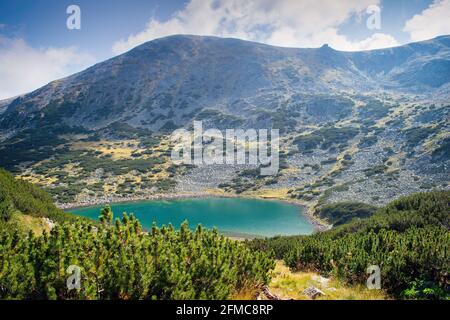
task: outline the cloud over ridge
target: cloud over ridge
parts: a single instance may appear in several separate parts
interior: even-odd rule
[[[416,15],[411,19],[407,21],[403,30],[410,33],[411,40],[418,41],[426,40],[441,35],[450,34],[450,0],[435,0],[429,7],[419,14]]]
[[[398,44],[394,37],[381,33],[375,33],[370,37],[361,41],[353,41],[338,32],[339,26],[353,16],[360,16],[365,14],[368,7],[380,4],[380,0],[350,0],[346,1],[324,0],[306,0],[302,1],[290,0],[279,0],[275,1],[265,0],[252,1],[230,0],[191,0],[183,9],[174,13],[168,21],[161,21],[154,17],[149,20],[144,30],[116,42],[112,47],[114,54],[119,54],[147,41],[174,34],[184,34],[211,35],[225,37],[232,37],[266,43],[273,45],[292,47],[317,47],[327,43],[336,49],[352,51],[394,46]]]
[[[52,47],[46,48],[34,48],[28,45],[25,40],[18,38],[8,38],[0,36],[0,99],[6,99],[27,92],[29,92],[46,84],[53,80],[67,76],[84,68],[94,63],[95,59],[89,54],[81,52],[76,47],[56,48]]]

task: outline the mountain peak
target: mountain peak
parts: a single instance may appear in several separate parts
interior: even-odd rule
[[[113,58],[63,80],[55,82],[11,102],[0,103],[0,128],[5,129],[28,126],[33,122],[42,122],[46,114],[51,121],[55,119],[70,125],[82,123],[88,128],[99,128],[120,120],[135,126],[141,126],[157,131],[164,125],[183,125],[202,109],[221,109],[224,114],[233,114],[244,109],[279,103],[279,97],[285,94],[334,94],[349,90],[362,93],[382,89],[406,92],[426,92],[433,89],[438,89],[450,83],[450,51],[446,44],[450,38],[445,36],[436,39],[395,48],[360,52],[344,52],[335,50],[325,43],[321,48],[308,49],[283,48],[237,39],[190,35],[173,35],[145,43],[120,56]]]

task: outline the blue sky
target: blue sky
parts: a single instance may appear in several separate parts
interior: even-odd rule
[[[146,23],[154,13],[159,19],[168,19],[173,12],[182,9],[184,2],[173,0],[156,1],[152,0],[39,0],[32,1],[27,0],[0,0],[0,24],[6,25],[0,31],[0,35],[25,39],[32,47],[61,47],[76,46],[89,51],[99,59],[104,59],[112,56],[111,46],[114,42],[144,28]],[[66,25],[67,16],[66,9],[71,3],[79,6],[81,10],[81,30],[67,30]]]
[[[296,47],[317,47],[326,43],[339,50],[366,50],[394,46],[450,33],[450,0],[234,0],[166,0],[162,1],[148,0],[0,0],[0,100],[33,90],[51,81],[81,70],[95,63],[122,53],[143,42],[167,35],[180,33],[234,37],[276,45]],[[67,15],[66,8],[73,3],[81,8],[81,30],[69,30],[66,26]],[[370,6],[380,8],[380,29],[367,28],[367,19],[374,18],[378,20],[377,14],[367,13]]]

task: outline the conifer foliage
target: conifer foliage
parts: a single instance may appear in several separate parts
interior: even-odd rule
[[[241,291],[257,291],[269,282],[269,271],[274,268],[274,261],[263,252],[253,252],[243,244],[223,237],[215,230],[209,231],[199,226],[193,232],[185,222],[178,231],[171,226],[159,228],[154,225],[150,233],[144,232],[138,220],[133,216],[124,214],[121,220],[116,220],[114,224],[103,223],[97,226],[82,221],[57,225],[50,233],[37,237],[32,234],[22,235],[18,231],[10,232],[3,230],[0,235],[0,299],[226,299]],[[70,265],[81,267],[81,289],[68,290],[67,281],[70,275],[66,271]]]
[[[101,210],[98,222],[76,217],[56,208],[47,194],[36,186],[16,179],[6,171],[0,170],[0,299],[227,299],[236,294],[254,294],[270,281],[270,272],[274,267],[274,261],[266,253],[253,251],[242,243],[225,238],[215,230],[207,230],[200,226],[192,231],[185,222],[178,231],[172,226],[158,228],[155,224],[151,230],[144,230],[134,215],[123,214],[123,219],[112,221],[114,214],[109,206]],[[38,234],[31,232],[26,234],[11,215],[27,215],[34,218],[47,217],[54,221],[55,225],[49,233]],[[80,272],[80,289],[67,284],[72,284],[77,267]]]
[[[436,191],[407,196],[394,201],[382,208],[370,218],[358,219],[328,231],[310,236],[280,237],[264,240],[255,240],[248,245],[253,248],[275,253],[278,258],[283,258],[288,266],[294,270],[314,270],[326,275],[333,275],[350,283],[365,284],[368,277],[367,268],[372,265],[380,266],[382,289],[396,297],[413,298],[450,298],[450,191]]]

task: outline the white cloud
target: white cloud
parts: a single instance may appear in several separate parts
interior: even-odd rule
[[[411,40],[416,41],[427,40],[440,35],[450,34],[450,0],[435,0],[429,7],[406,22],[403,31],[410,33]]]
[[[345,50],[351,50],[370,49],[398,45],[397,41],[391,36],[379,33],[372,36],[362,41],[352,41],[338,33],[339,26],[353,16],[360,19],[370,5],[379,5],[380,0],[348,0],[344,1],[326,0],[279,0],[275,1],[267,0],[244,1],[240,0],[191,0],[183,9],[177,12],[167,21],[161,21],[152,17],[143,31],[116,42],[113,46],[113,52],[119,54],[147,41],[173,34],[183,34],[212,35],[226,37],[234,37],[277,45],[295,47],[316,47],[326,43],[336,49]]]
[[[9,98],[21,94],[29,92],[46,84],[53,80],[64,77],[81,70],[95,62],[94,58],[88,54],[79,52],[76,48],[72,47],[64,48],[35,48],[31,47],[22,39],[13,39],[5,38],[0,36],[0,99]]]
[[[398,46],[399,44],[396,39],[392,36],[387,34],[380,33],[376,33],[368,38],[359,42],[350,43],[350,50],[356,50],[360,51],[365,50],[370,50]]]

